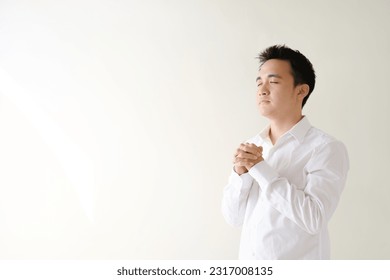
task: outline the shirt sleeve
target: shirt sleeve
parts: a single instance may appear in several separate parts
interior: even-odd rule
[[[248,196],[253,182],[253,178],[249,173],[245,173],[241,175],[239,175],[233,170],[229,178],[228,184],[224,188],[222,203],[222,213],[227,223],[233,226],[241,226],[244,220],[247,203]]]
[[[326,225],[336,208],[346,181],[347,174],[349,169],[349,161],[347,151],[344,145],[340,142],[334,141],[315,148],[310,159],[303,170],[307,177],[305,186],[296,186],[290,183],[288,179],[280,176],[277,171],[264,161],[257,164],[250,169],[249,173],[258,183],[267,200],[275,209],[295,223],[304,230],[310,234],[316,234]]]

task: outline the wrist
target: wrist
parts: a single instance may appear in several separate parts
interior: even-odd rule
[[[235,167],[237,166],[233,166],[233,168],[234,172],[238,174],[240,176],[243,174],[248,172],[248,169],[246,167],[242,166],[241,166],[237,168]]]

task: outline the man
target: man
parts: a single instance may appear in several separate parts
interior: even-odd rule
[[[257,102],[260,113],[269,120],[269,125],[261,132],[247,142],[240,145],[234,155],[234,168],[223,193],[222,212],[227,222],[234,226],[242,226],[239,259],[330,259],[330,245],[327,227],[329,221],[335,210],[346,181],[349,164],[348,155],[344,145],[331,136],[311,126],[307,117],[302,114],[302,109],[315,86],[315,73],[311,62],[302,54],[285,46],[276,45],[268,48],[259,54],[260,66],[257,78]]]

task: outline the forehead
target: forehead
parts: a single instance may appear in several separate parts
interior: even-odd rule
[[[283,77],[290,76],[292,76],[291,72],[291,66],[289,61],[276,59],[272,59],[267,61],[266,61],[260,68],[258,73],[260,77],[267,76],[271,74],[276,74]]]

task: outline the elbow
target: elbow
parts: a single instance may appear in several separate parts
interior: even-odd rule
[[[237,228],[242,226],[243,222],[241,219],[234,218],[225,216],[225,220],[229,226],[230,225],[231,227],[235,227]]]
[[[234,219],[230,217],[225,217],[225,220],[228,225],[232,227],[238,227],[242,226],[243,223],[244,222],[238,219]]]
[[[325,227],[325,223],[324,222],[326,219],[325,220],[323,214],[319,209],[315,212],[318,212],[314,215],[311,215],[309,219],[307,220],[309,221],[304,228],[304,229],[308,234],[312,235],[316,235],[320,233],[323,229]]]
[[[222,213],[225,220],[227,224],[233,227],[241,227],[243,223],[243,218],[242,218],[236,213],[227,207],[227,205],[223,204],[222,207]]]
[[[319,234],[322,230],[323,227],[321,226],[312,226],[314,227],[309,227],[305,229],[306,232],[311,235],[315,235]]]

